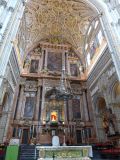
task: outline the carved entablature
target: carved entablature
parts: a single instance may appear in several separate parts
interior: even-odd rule
[[[40,46],[44,49],[54,49],[67,51],[72,47],[68,44],[61,44],[51,43],[45,42],[47,43],[44,42],[39,44],[41,45]]]
[[[26,82],[25,86],[24,91],[35,91],[33,92],[37,91],[37,88],[38,86],[36,81],[26,81]]]
[[[81,85],[79,84],[71,84],[71,86],[72,90],[75,95],[81,95],[82,94]]]
[[[53,80],[48,79],[44,80],[44,85],[49,88],[50,86],[50,88],[55,87],[57,87],[59,85],[60,81],[61,80]]]

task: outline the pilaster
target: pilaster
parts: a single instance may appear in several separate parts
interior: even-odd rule
[[[85,89],[83,89],[82,93],[83,91],[83,99],[84,109],[85,121],[89,121],[88,108],[87,107],[86,96]]]
[[[21,85],[21,91],[19,100],[18,104],[18,108],[16,116],[17,121],[18,120],[20,120],[21,116],[21,111],[23,107],[22,104],[23,104],[24,94],[24,85]]]
[[[7,20],[5,21],[4,22],[3,26],[5,26],[1,28],[0,33],[2,33],[2,38],[3,36],[5,37],[0,40],[2,40],[0,46],[0,75],[4,77],[5,71],[6,71],[6,67],[8,63],[10,54],[11,54],[11,50],[13,45],[11,42],[15,36],[17,32],[18,27],[20,22],[19,16],[21,16],[21,11],[23,12],[22,8],[24,8],[22,3],[19,1],[12,1],[12,3],[10,3],[9,2],[8,7],[5,8],[5,10],[4,14],[1,20],[1,22],[3,18],[4,21],[7,15]],[[0,81],[0,87],[2,83],[2,78]],[[13,13],[13,9],[14,7],[14,11]],[[9,14],[6,13],[8,12]],[[17,6],[16,4],[17,2]],[[8,24],[9,22],[9,26]]]

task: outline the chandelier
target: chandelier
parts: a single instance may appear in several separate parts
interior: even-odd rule
[[[70,84],[70,83],[67,79],[66,77],[65,68],[63,68],[62,71],[60,82],[60,84],[58,88],[58,91],[56,95],[56,99],[61,100],[68,100],[73,98],[73,95],[72,90]]]

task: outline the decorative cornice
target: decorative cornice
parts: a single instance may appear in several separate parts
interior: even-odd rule
[[[46,43],[48,42],[44,43],[46,42],[42,43],[41,41],[40,46],[47,49],[51,48],[54,49],[68,50],[69,50],[71,46],[69,45],[62,44],[58,44]]]

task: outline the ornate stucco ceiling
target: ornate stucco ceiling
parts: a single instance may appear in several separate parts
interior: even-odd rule
[[[32,45],[40,41],[40,40],[51,39],[56,38],[56,37],[63,42],[62,39],[66,40],[66,42],[70,43],[76,49],[81,48],[83,44],[83,40],[85,35],[85,33],[90,22],[96,15],[96,11],[95,11],[86,3],[82,0],[28,0],[28,1],[26,5],[25,16],[26,20],[27,38],[27,46],[28,48]]]

